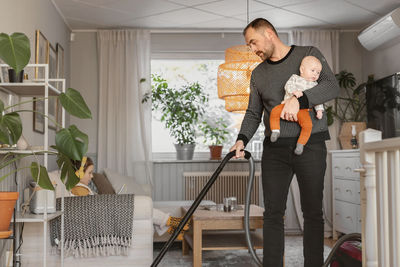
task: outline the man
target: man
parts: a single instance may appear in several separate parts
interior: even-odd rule
[[[284,229],[283,218],[286,207],[287,196],[292,177],[296,174],[299,186],[304,220],[304,266],[311,267],[320,267],[323,263],[323,244],[324,224],[322,208],[324,177],[326,166],[326,151],[325,140],[330,139],[325,115],[321,120],[316,119],[314,112],[310,112],[313,126],[311,135],[302,155],[294,155],[294,150],[300,131],[296,115],[299,109],[310,108],[328,101],[336,97],[339,92],[339,86],[323,55],[314,47],[287,46],[280,40],[274,27],[267,20],[260,18],[251,22],[243,31],[246,43],[263,61],[252,73],[250,84],[250,95],[249,104],[236,142],[231,151],[236,150],[236,158],[245,156],[242,151],[257,129],[264,112],[265,136],[262,163],[262,176],[265,208],[264,217],[264,254],[263,262],[264,266],[278,267],[283,265],[284,239]],[[272,108],[280,103],[284,96],[284,85],[292,74],[299,74],[300,61],[306,56],[314,56],[322,62],[322,70],[316,86],[304,92],[304,95],[298,98],[294,96],[286,101],[281,114],[280,131],[280,137],[274,144],[270,140],[271,132],[269,122],[269,116]]]

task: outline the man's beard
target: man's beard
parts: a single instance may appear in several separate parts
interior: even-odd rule
[[[267,49],[263,51],[258,51],[256,52],[257,56],[259,56],[263,61],[270,58],[272,55],[272,51],[274,50],[270,49]]]

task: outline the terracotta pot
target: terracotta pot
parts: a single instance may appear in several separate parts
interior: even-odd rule
[[[210,152],[211,160],[219,160],[221,159],[222,151],[223,146],[209,146]]]
[[[18,199],[19,193],[17,192],[0,192],[0,232],[4,231],[8,231],[9,229],[10,222],[13,214],[15,204],[17,199]]]

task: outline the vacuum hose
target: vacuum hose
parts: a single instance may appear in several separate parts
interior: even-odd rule
[[[255,165],[254,160],[251,156],[248,158],[249,162],[249,174],[250,172],[249,178],[246,195],[244,211],[244,227],[246,239],[246,241],[249,251],[251,254],[254,260],[258,266],[262,266],[262,262],[261,261],[256,254],[252,244],[250,232],[250,226],[249,221],[250,213],[251,195],[254,181],[255,171]]]

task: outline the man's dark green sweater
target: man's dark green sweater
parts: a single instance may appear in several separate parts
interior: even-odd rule
[[[317,48],[309,46],[292,46],[287,55],[279,61],[274,61],[266,60],[258,65],[253,71],[251,75],[249,104],[238,136],[238,140],[243,140],[245,146],[258,128],[263,113],[264,113],[265,135],[268,142],[271,133],[269,119],[271,109],[282,102],[285,92],[284,88],[285,84],[292,74],[299,74],[299,69],[302,59],[306,56],[316,56],[321,62],[322,66],[322,70],[316,86],[303,92],[305,94],[298,99],[300,104],[300,109],[312,108],[316,105],[324,103],[337,97],[340,89],[336,79],[324,57]],[[313,143],[330,139],[327,123],[326,112],[321,120],[317,119],[314,110],[310,109],[310,114],[313,125],[312,133],[308,143]],[[301,129],[297,122],[293,122],[282,120],[280,122],[280,136],[276,144],[296,144]]]

